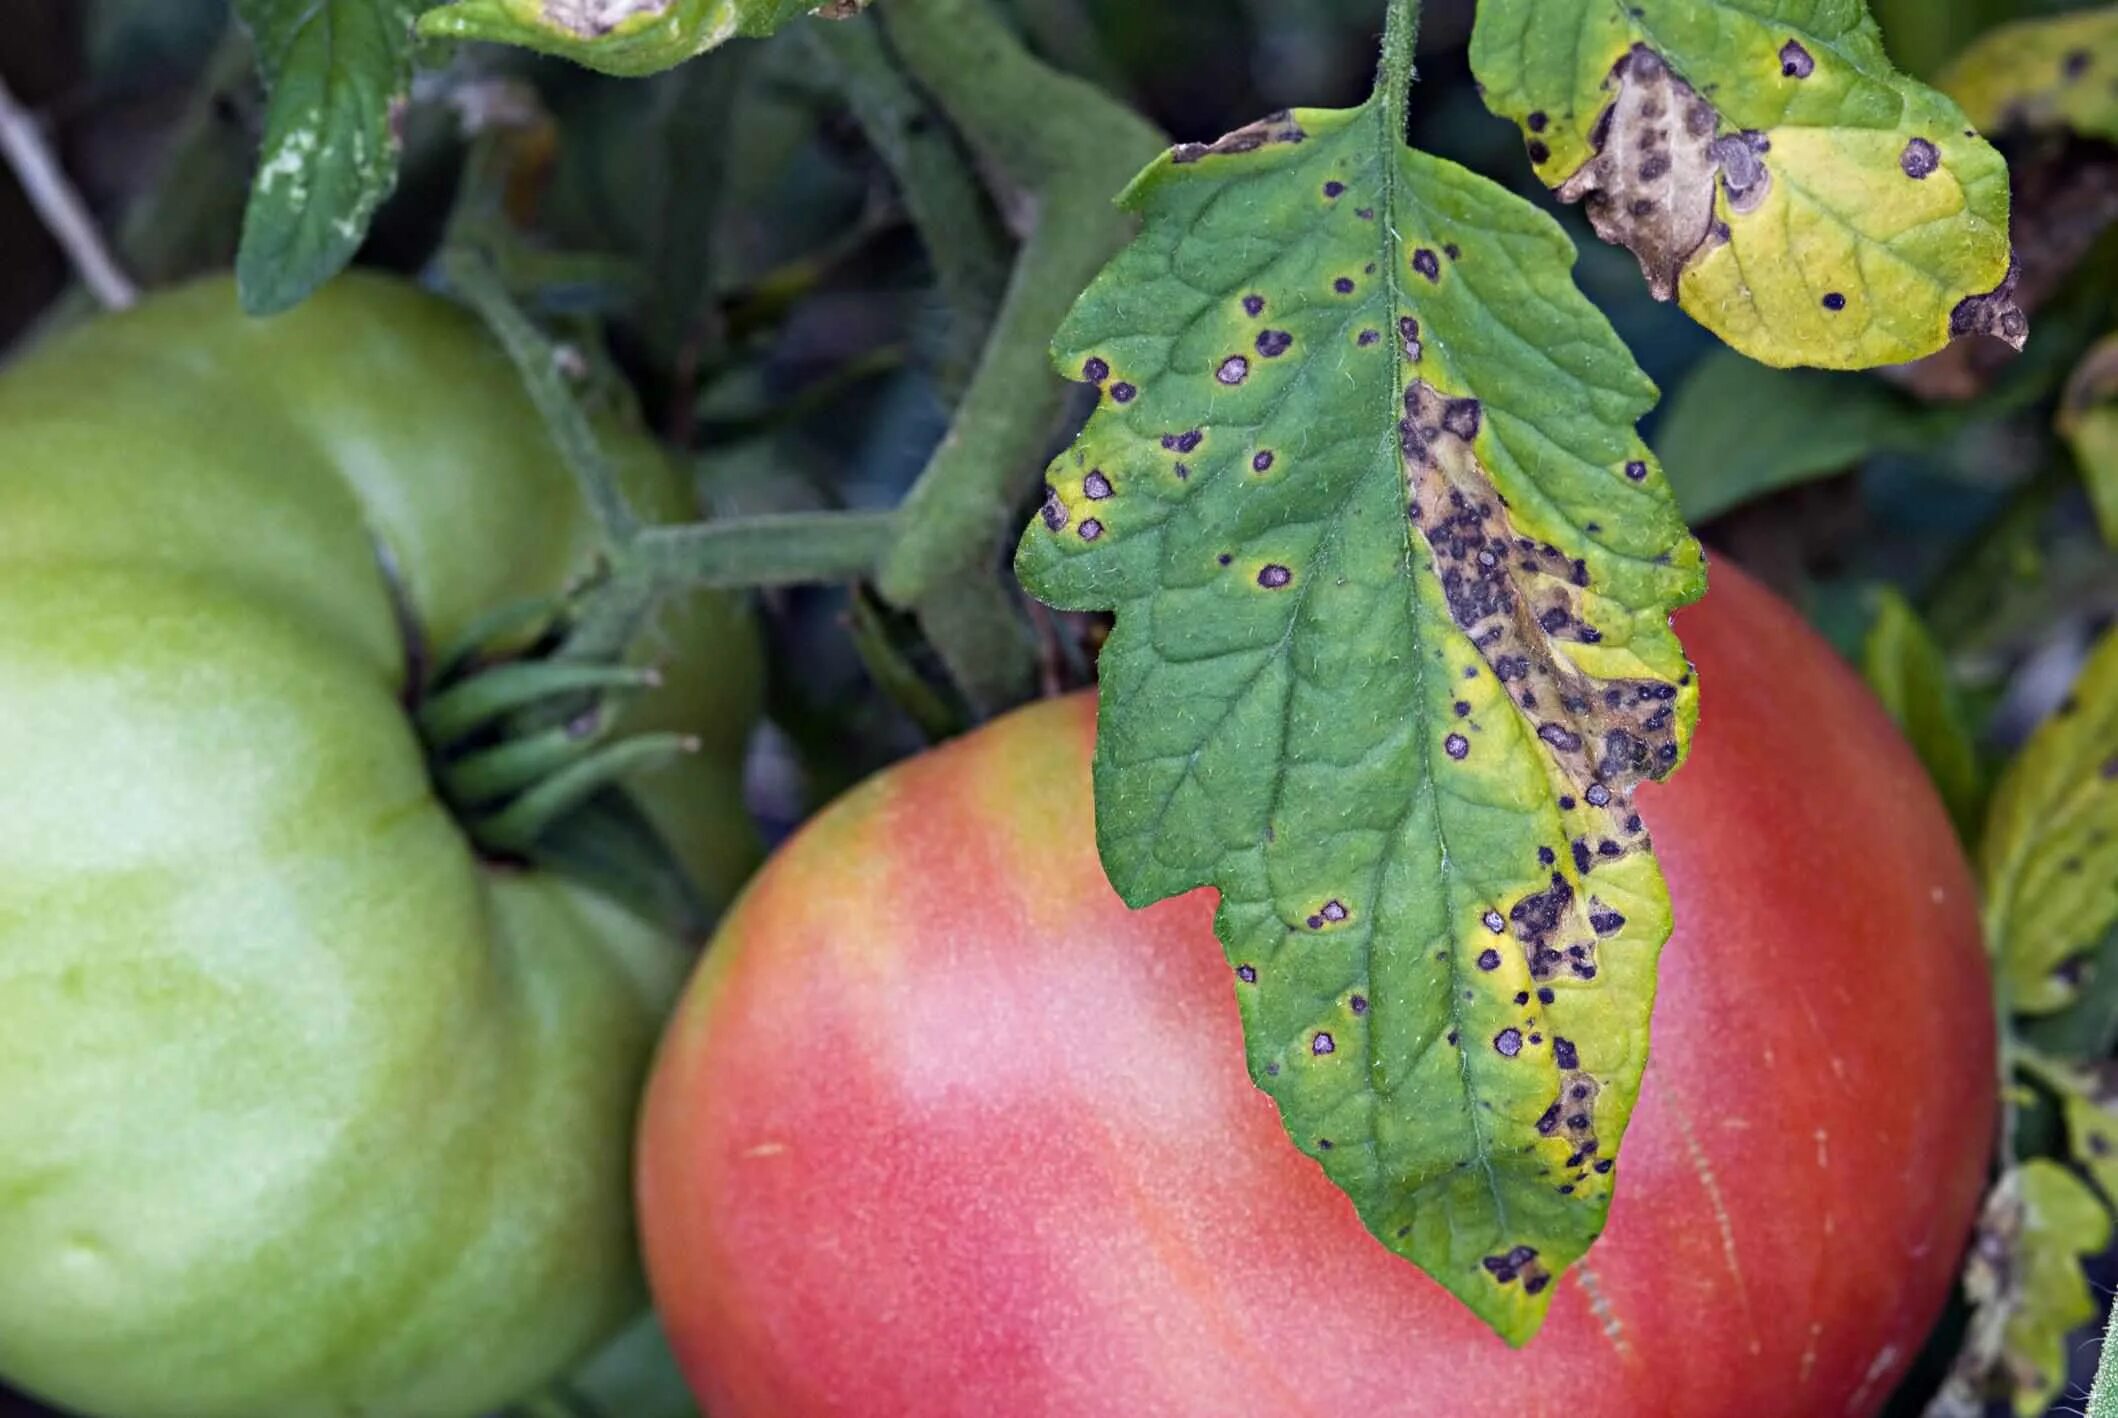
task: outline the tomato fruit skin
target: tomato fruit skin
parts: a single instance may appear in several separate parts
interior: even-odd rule
[[[636,1314],[643,1298],[630,1213],[630,1137],[639,1085],[684,959],[679,940],[597,892],[547,872],[483,863],[436,794],[403,701],[412,653],[400,608],[430,655],[488,610],[560,590],[592,564],[593,525],[505,358],[465,314],[396,281],[351,275],[273,321],[246,321],[226,280],[184,288],[56,339],[0,376],[0,868],[0,1375],[57,1403],[112,1418],[468,1418],[537,1387]],[[758,647],[739,603],[713,596],[675,607],[658,628],[667,685],[643,717],[684,724],[706,747],[642,797],[705,894],[732,892],[755,851],[738,794],[737,757],[757,710]],[[651,446],[621,438],[612,446],[642,511],[668,519],[689,503]]]
[[[1512,1351],[1430,1280],[1377,1245],[1246,1078],[1229,963],[1213,935],[1207,891],[1129,913],[1109,890],[1095,857],[1088,771],[1094,712],[1087,696],[1035,706],[871,780],[821,816],[767,866],[726,921],[663,1042],[643,1122],[640,1193],[651,1280],[680,1358],[715,1418],[922,1415],[1414,1415],[1425,1418],[1872,1414],[1918,1349],[1950,1286],[1983,1181],[1995,1106],[1993,1021],[1973,885],[1944,813],[1915,760],[1860,683],[1785,605],[1724,563],[1706,600],[1677,617],[1707,693],[1693,758],[1671,782],[1641,794],[1676,904],[1645,1085],[1622,1155],[1609,1231],[1562,1286],[1541,1336]]]

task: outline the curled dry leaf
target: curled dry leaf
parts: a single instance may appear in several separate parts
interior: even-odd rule
[[[1471,57],[1491,108],[1522,126],[1533,165],[1564,200],[1581,202],[1599,234],[1634,251],[1657,298],[1677,298],[1688,312],[1744,354],[1768,364],[1863,368],[1915,359],[1969,335],[1990,334],[2020,348],[2028,323],[2014,302],[2005,165],[1948,98],[1893,70],[1863,6],[1719,0],[1487,0],[1480,6]]]

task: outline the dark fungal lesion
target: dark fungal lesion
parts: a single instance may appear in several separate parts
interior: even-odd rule
[[[2002,282],[1991,291],[1966,297],[1955,306],[1952,312],[1949,333],[1952,340],[1975,334],[1991,335],[2019,352],[2026,346],[2029,320],[2014,296],[2021,276],[2019,261],[2011,255],[2010,263]]]
[[[1308,136],[1289,110],[1280,110],[1234,131],[1211,143],[1184,143],[1171,148],[1171,160],[1178,164],[1191,164],[1210,156],[1236,155],[1253,152],[1270,145],[1301,143]]]
[[[1550,1270],[1541,1263],[1537,1249],[1526,1245],[1518,1245],[1505,1252],[1485,1256],[1481,1260],[1481,1268],[1496,1283],[1502,1285],[1521,1284],[1526,1294],[1537,1295],[1549,1286],[1552,1278]]]

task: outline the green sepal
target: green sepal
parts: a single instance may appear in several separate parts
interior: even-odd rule
[[[1513,1344],[1536,1332],[1560,1275],[1600,1234],[1645,1058],[1656,956],[1670,926],[1666,889],[1631,801],[1636,783],[1674,770],[1688,744],[1698,693],[1668,616],[1703,589],[1703,562],[1634,423],[1656,392],[1568,276],[1575,252],[1553,220],[1482,177],[1405,147],[1381,98],[1358,110],[1282,112],[1211,145],[1182,145],[1150,166],[1121,198],[1145,227],[1084,294],[1054,343],[1060,372],[1099,386],[1100,404],[1075,445],[1049,468],[1046,502],[1017,553],[1024,584],[1055,607],[1118,612],[1100,661],[1102,696],[1095,767],[1099,848],[1113,887],[1134,906],[1215,884],[1254,1079],[1381,1242],[1431,1273]]]
[[[1895,71],[1863,3],[1820,5],[1810,0],[1482,0],[1470,54],[1489,108],[1522,127],[1536,173],[1566,200],[1581,200],[1600,235],[1633,249],[1658,299],[1677,298],[1684,309],[1734,348],[1766,364],[1864,368],[1918,359],[1965,335],[1988,332],[2022,348],[2028,322],[2014,303],[2007,167],[1947,96]]]

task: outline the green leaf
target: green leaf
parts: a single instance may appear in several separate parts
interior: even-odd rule
[[[235,0],[237,13],[252,35],[260,72],[270,98],[257,173],[246,212],[236,266],[239,297],[247,313],[264,316],[291,308],[344,267],[358,250],[374,211],[395,184],[401,148],[400,124],[412,73],[414,0]]]
[[[2111,1244],[2110,1214],[2090,1186],[2059,1163],[2036,1158],[2005,1174],[1987,1199],[1963,1282],[1974,1309],[1966,1344],[1932,1413],[1984,1413],[1987,1398],[2007,1400],[2022,1418],[2043,1414],[2059,1394],[2068,1372],[2068,1338],[2075,1329],[2096,1319],[2098,1310],[2080,1263]]]
[[[1714,350],[1700,360],[1669,402],[1659,422],[1656,444],[1686,518],[1697,524],[1762,495],[1849,470],[1877,453],[1927,449],[1951,426],[1930,409],[1914,404],[1874,378],[1814,370],[1766,370],[1730,350]],[[1770,430],[1760,429],[1760,410],[1769,411]]]
[[[1737,350],[1766,364],[1861,368],[1911,361],[1971,333],[1991,333],[2021,348],[2028,322],[2012,300],[2008,172],[1999,154],[1970,129],[1952,100],[1891,68],[1875,26],[1858,0],[1483,0],[1470,52],[1489,107],[1523,127],[1536,172],[1567,201],[1581,200],[1600,236],[1633,249],[1657,298],[1670,298]]]
[[[2026,130],[2066,129],[2083,135],[2118,140],[2118,5],[2078,13],[2018,21],[1990,31],[1962,53],[1941,76],[1940,85],[1956,99],[1976,126],[1997,133]]]
[[[1864,638],[1862,664],[1865,678],[1920,757],[1965,841],[1975,836],[1983,790],[1983,772],[1967,714],[1941,648],[1913,608],[1897,590],[1887,586],[1876,589],[1876,613]]]
[[[1482,177],[1406,147],[1381,97],[1358,110],[1281,112],[1210,145],[1182,145],[1153,164],[1123,196],[1145,228],[1088,289],[1055,339],[1060,371],[1100,386],[1101,401],[1077,443],[1048,469],[1048,497],[1017,555],[1024,583],[1059,608],[1117,610],[1104,652],[1096,774],[1099,850],[1113,886],[1136,906],[1210,882],[1223,892],[1217,926],[1235,972],[1252,1076],[1381,1241],[1431,1273],[1512,1343],[1533,1335],[1551,1298],[1550,1280],[1583,1254],[1604,1226],[1617,1150],[1645,1064],[1655,960],[1671,923],[1664,883],[1630,802],[1637,782],[1668,775],[1687,747],[1698,693],[1668,616],[1702,591],[1702,559],[1634,426],[1655,390],[1569,276],[1574,250],[1552,219]]]
[[[2118,632],[2110,632],[2093,653],[2068,698],[2036,732],[1997,785],[1988,814],[1981,854],[1987,934],[2007,1007],[2022,1013],[2048,1013],[2067,1006],[2080,989],[2078,957],[2095,946],[2118,919]]]
[[[860,5],[842,0],[456,0],[419,15],[418,30],[423,37],[459,41],[485,41],[516,45],[568,59],[594,70],[621,76],[641,76],[666,70],[738,36],[762,37],[811,10],[843,16],[853,14]]]
[[[2071,377],[2058,409],[2057,426],[2072,451],[2106,542],[2118,547],[2118,335],[2110,335],[2091,347]]]

